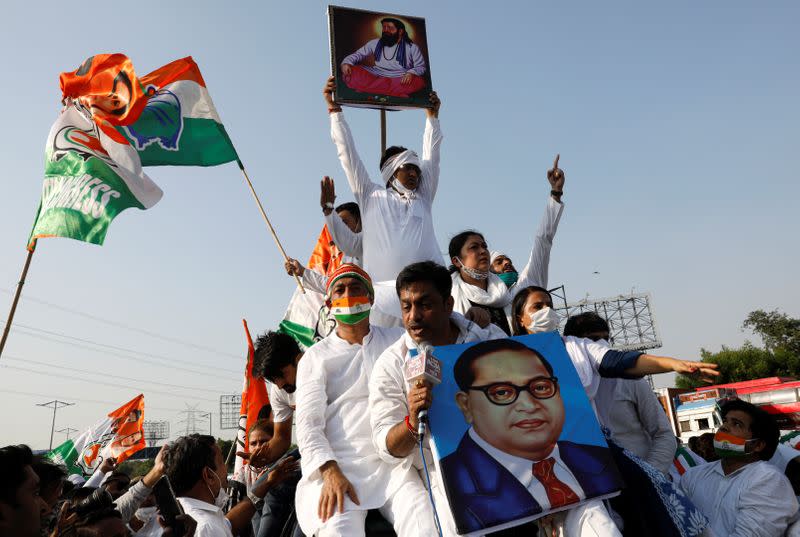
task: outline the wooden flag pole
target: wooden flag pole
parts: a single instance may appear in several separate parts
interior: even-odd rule
[[[380,113],[381,135],[381,153],[379,158],[382,158],[385,152],[386,148],[386,110],[381,108]]]
[[[289,259],[265,211],[241,161],[237,159],[237,162],[242,172],[251,193],[259,209],[261,214],[265,221],[285,261],[288,263]],[[305,290],[299,277],[295,273],[294,277],[301,292],[305,295]]]
[[[35,241],[34,243],[34,247],[29,249],[22,273],[20,277],[8,317],[4,329],[2,337],[0,340],[0,356],[1,356],[7,340],[21,293],[27,274],[35,248]]]

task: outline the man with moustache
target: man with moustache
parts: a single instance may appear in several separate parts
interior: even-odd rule
[[[549,362],[538,352],[517,341],[505,339],[479,343],[463,352],[454,365],[453,373],[460,390],[456,395],[456,402],[470,427],[454,452],[441,459],[443,478],[449,483],[450,503],[458,507],[455,514],[456,524],[461,533],[468,533],[577,503],[588,498],[603,496],[620,489],[622,485],[608,448],[559,440],[565,420],[565,411],[558,381]]]
[[[371,40],[355,52],[344,58],[341,65],[341,71],[345,84],[350,88],[359,92],[407,98],[412,94],[425,88],[424,74],[426,70],[426,62],[419,48],[408,36],[403,22],[395,18],[388,17],[381,20],[382,34],[380,38]]]

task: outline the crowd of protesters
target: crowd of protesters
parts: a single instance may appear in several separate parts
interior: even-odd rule
[[[360,158],[330,78],[323,91],[331,122],[331,131],[347,181],[357,202],[336,206],[332,179],[322,181],[321,207],[335,244],[343,254],[338,267],[324,275],[290,259],[286,271],[325,295],[327,309],[336,320],[335,330],[305,350],[288,334],[267,330],[256,340],[254,372],[268,383],[270,414],[250,427],[248,464],[229,481],[225,458],[213,437],[195,434],[178,438],[161,449],[150,472],[133,480],[108,460],[85,482],[23,445],[0,448],[0,537],[77,536],[271,537],[387,535],[410,537],[459,534],[426,436],[420,437],[419,415],[431,405],[434,387],[426,381],[406,382],[402,368],[410,352],[434,346],[485,341],[558,330],[559,320],[547,288],[550,252],[563,211],[565,175],[557,158],[545,176],[549,189],[543,216],[533,237],[530,256],[520,272],[501,248],[490,248],[482,233],[469,228],[451,238],[446,268],[434,233],[433,206],[438,187],[442,135],[438,118],[440,102],[435,93],[430,96],[421,156],[403,147],[389,146],[380,162],[380,182],[373,182]],[[719,432],[680,446],[644,376],[672,371],[713,380],[716,366],[638,352],[623,352],[612,349],[609,324],[597,314],[586,313],[569,318],[563,330],[563,342],[608,442],[625,485],[619,497],[577,503],[575,507],[491,535],[644,536],[798,536],[799,453],[779,449],[779,430],[769,413],[736,398],[721,405]],[[696,464],[683,473],[674,473],[673,462],[678,448],[692,452]],[[174,513],[154,488],[166,481],[179,509]],[[373,282],[394,280],[396,294],[379,296]],[[516,400],[536,404],[534,393],[522,390]]]

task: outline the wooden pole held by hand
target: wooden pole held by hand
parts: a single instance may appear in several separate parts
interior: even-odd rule
[[[0,356],[1,356],[7,340],[21,293],[35,248],[35,241],[34,246],[28,249],[27,257],[20,277],[8,317],[4,329],[2,337],[0,340]]]
[[[271,234],[285,261],[288,263],[289,259],[265,211],[241,161],[237,159],[237,162],[244,177],[251,193],[259,209],[261,214],[265,221]],[[299,288],[303,294],[305,294],[305,290],[300,279],[297,274],[293,274]]]

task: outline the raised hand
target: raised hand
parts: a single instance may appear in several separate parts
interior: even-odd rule
[[[551,190],[555,192],[559,192],[563,193],[563,189],[565,181],[565,173],[558,166],[560,154],[557,154],[554,161],[553,168],[547,171],[547,179],[551,186]],[[560,201],[560,195],[553,194],[554,197],[558,197],[557,201]]]
[[[320,204],[325,215],[329,215],[333,208],[336,199],[335,188],[333,179],[325,175],[321,182]]]
[[[430,106],[425,109],[428,117],[438,118],[439,111],[441,104],[441,102],[436,92],[432,91],[430,94],[429,99]]]
[[[330,76],[327,80],[326,84],[323,89],[323,95],[326,102],[328,106],[329,111],[340,111],[341,107],[336,103],[334,99],[335,85],[335,80],[333,76]]]

